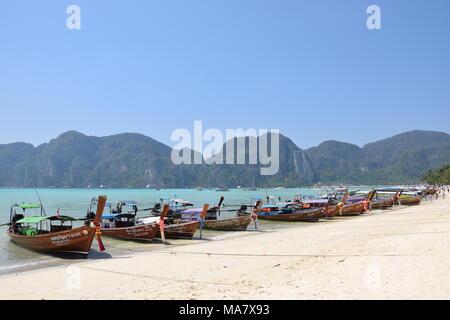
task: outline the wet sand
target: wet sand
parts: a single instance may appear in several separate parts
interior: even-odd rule
[[[359,217],[341,218],[279,230],[241,233],[213,241],[194,241],[190,244],[179,246],[156,244],[152,251],[133,253],[109,259],[98,259],[70,265],[0,277],[0,299],[7,299],[450,299],[450,199],[423,201],[421,205],[374,212]]]

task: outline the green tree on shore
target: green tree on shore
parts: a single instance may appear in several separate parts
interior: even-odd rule
[[[450,184],[450,163],[448,163],[432,171],[431,169],[427,174],[426,174],[422,180],[425,182],[433,184]]]

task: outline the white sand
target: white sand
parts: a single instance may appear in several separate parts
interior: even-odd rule
[[[127,257],[104,260],[92,260],[79,264],[80,288],[77,288],[77,269],[56,268],[15,275],[0,277],[0,299],[7,299],[450,299],[450,199],[431,201],[424,202],[419,206],[399,208],[395,210],[380,211],[354,218],[341,218],[273,232],[249,232],[240,237],[227,238],[223,240],[204,242],[194,241],[192,245],[173,247],[156,244],[150,246],[161,246],[160,250]]]

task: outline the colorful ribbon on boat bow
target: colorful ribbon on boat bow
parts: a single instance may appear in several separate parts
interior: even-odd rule
[[[102,232],[101,231],[101,227],[99,225],[95,225],[94,222],[91,222],[90,225],[91,228],[95,229],[95,234],[97,238],[98,245],[99,251],[105,251],[105,248],[102,241],[100,235],[101,237]]]
[[[164,230],[165,228],[164,219],[158,219],[160,220],[155,223],[159,226],[160,230],[161,236],[161,239],[164,243],[165,241],[165,235]]]

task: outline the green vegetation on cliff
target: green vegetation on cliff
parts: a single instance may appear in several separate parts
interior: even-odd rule
[[[431,169],[450,162],[450,135],[441,132],[425,131],[413,131],[404,133],[360,147],[352,144],[336,141],[327,141],[307,150],[303,150],[287,137],[279,135],[279,170],[277,174],[264,176],[260,174],[261,164],[224,165],[216,164],[175,165],[171,160],[172,148],[153,139],[137,133],[126,133],[104,137],[91,137],[75,131],[69,131],[50,141],[37,147],[24,143],[15,143],[0,145],[0,187],[73,187],[104,186],[118,188],[137,187],[186,188],[199,187],[273,187],[282,186],[289,187],[304,186],[319,182],[325,184],[406,184],[419,182],[422,177]],[[241,151],[247,160],[250,153],[248,141],[256,137],[246,137],[246,149]],[[220,154],[226,158],[227,151],[225,145]]]
[[[447,163],[434,170],[431,170],[424,176],[422,180],[425,182],[432,184],[441,184],[450,185],[450,163]]]

